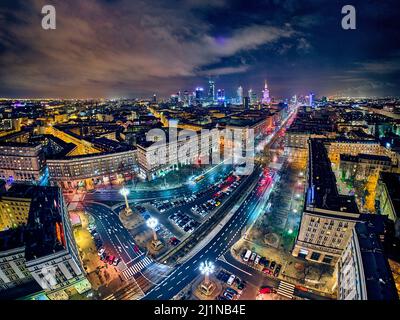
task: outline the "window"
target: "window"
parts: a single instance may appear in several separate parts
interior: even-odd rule
[[[310,259],[316,261],[318,261],[321,255],[321,254],[317,252],[313,252],[311,255]]]
[[[326,254],[323,260],[324,263],[331,264],[332,260],[333,260],[333,256],[327,255]]]

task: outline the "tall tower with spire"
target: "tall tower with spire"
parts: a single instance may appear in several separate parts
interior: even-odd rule
[[[263,96],[262,103],[266,104],[270,104],[271,102],[270,93],[268,87],[267,81],[265,79],[265,83],[263,92]]]

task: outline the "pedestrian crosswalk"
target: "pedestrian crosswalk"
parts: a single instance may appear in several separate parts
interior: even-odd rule
[[[277,292],[278,294],[290,299],[294,298],[293,297],[294,292],[295,288],[295,285],[282,281],[280,281],[279,286]]]
[[[136,263],[130,267],[124,270],[122,273],[125,278],[128,279],[132,278],[134,275],[138,273],[149,265],[153,262],[153,260],[146,256],[145,258]]]

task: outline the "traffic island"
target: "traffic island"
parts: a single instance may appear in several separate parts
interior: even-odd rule
[[[193,294],[197,299],[202,300],[215,300],[222,292],[222,286],[216,278],[212,276],[209,277],[208,281],[205,280],[203,276],[198,276],[195,280],[192,285],[192,290]]]
[[[119,214],[119,218],[121,222],[126,229],[131,230],[136,228],[145,223],[145,221],[137,211],[132,209],[128,210],[127,211],[125,207]]]

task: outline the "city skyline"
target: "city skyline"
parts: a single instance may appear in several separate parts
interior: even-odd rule
[[[160,1],[73,1],[65,2],[55,1],[54,5],[57,11],[57,29],[45,31],[40,27],[43,2],[38,0],[27,3],[22,1],[3,1],[0,7],[1,24],[0,41],[0,66],[3,71],[0,77],[0,96],[7,98],[140,98],[151,97],[155,91],[159,97],[168,97],[178,89],[194,88],[211,76],[231,97],[240,84],[258,93],[262,83],[267,78],[274,96],[289,97],[295,94],[307,94],[311,89],[319,95],[378,96],[396,95],[400,82],[399,51],[397,30],[399,24],[392,9],[394,1],[363,6],[361,0],[353,3],[357,11],[357,30],[343,30],[340,23],[343,16],[341,12],[342,4],[330,3],[322,6],[315,1],[306,1],[300,5],[294,1],[284,1],[280,4],[270,1],[194,1],[176,1],[173,7]]]

